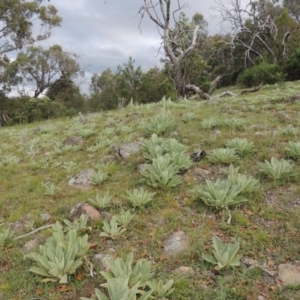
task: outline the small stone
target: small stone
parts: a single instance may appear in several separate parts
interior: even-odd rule
[[[210,174],[211,176],[211,171],[204,169],[200,168],[196,168],[194,171],[194,174],[205,178],[209,177]]]
[[[177,254],[187,249],[188,243],[188,239],[186,235],[183,231],[179,231],[174,233],[164,242],[164,249],[165,255],[169,256]]]
[[[66,145],[73,146],[77,146],[82,144],[83,142],[83,141],[82,137],[78,136],[72,136],[67,138],[63,141],[63,145],[66,146]]]
[[[112,259],[112,256],[108,254],[102,253],[98,254],[95,254],[93,258],[93,262],[96,266],[97,265],[103,269],[108,270],[109,268],[108,264],[106,262],[107,257],[108,259]]]
[[[107,155],[109,156],[105,156],[100,159],[99,162],[101,164],[111,163],[115,161],[115,156],[111,155]]]
[[[278,267],[278,275],[280,280],[282,281],[283,285],[296,285],[300,284],[300,265],[296,265],[290,264],[286,263],[288,264],[280,264]]]
[[[146,167],[148,164],[140,164],[138,165],[137,166],[137,170],[140,172],[144,171]]]
[[[43,222],[47,222],[51,220],[52,217],[51,216],[49,213],[41,213],[40,216]]]
[[[256,132],[254,133],[256,137],[262,137],[263,135],[263,133],[261,132]]]
[[[15,221],[17,222],[9,223],[8,225],[9,229],[14,230],[12,231],[18,232],[22,231],[25,227],[25,225],[21,222],[19,221]]]
[[[81,189],[85,190],[86,189],[90,189],[92,186],[92,177],[94,173],[94,170],[92,169],[87,169],[82,171],[75,176],[69,180],[68,184],[71,186]]]
[[[181,267],[176,268],[173,272],[179,275],[186,276],[194,275],[195,273],[193,269],[189,267],[185,266],[181,266]]]
[[[214,130],[211,132],[215,135],[220,135],[221,133],[222,132],[218,130]]]
[[[257,299],[258,300],[265,300],[265,297],[261,295],[259,295]]]
[[[112,148],[115,158],[120,161],[123,161],[127,159],[131,156],[135,154],[140,151],[141,146],[140,143],[136,142],[131,142],[133,143],[125,143],[118,145],[113,145]]]
[[[32,251],[38,247],[38,246],[41,242],[42,241],[38,238],[36,238],[34,239],[29,241],[25,243],[24,248],[24,250],[29,252]]]
[[[86,203],[80,203],[73,208],[70,213],[70,219],[73,221],[78,218],[82,215],[84,214],[89,216],[90,219],[96,221],[100,219],[101,217],[101,216],[98,210],[92,206]]]

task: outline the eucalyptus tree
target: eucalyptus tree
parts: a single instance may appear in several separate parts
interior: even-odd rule
[[[57,15],[57,9],[52,5],[42,5],[43,0],[33,0],[29,1],[23,0],[1,0],[0,7],[0,20],[1,24],[0,35],[0,60],[4,53],[21,49],[26,45],[30,45],[37,41],[41,41],[47,39],[50,35],[51,29],[60,25],[62,18]],[[38,24],[39,26],[39,30],[34,30]],[[38,31],[38,34],[34,33]]]
[[[78,55],[64,51],[60,45],[54,45],[47,49],[43,49],[41,46],[37,47],[32,46],[28,47],[26,52],[20,52],[15,60],[11,65],[15,68],[17,68],[17,74],[19,81],[19,85],[33,88],[34,92],[32,97],[36,98],[48,88],[62,82],[71,81],[79,75],[84,76],[84,74],[78,62]]]

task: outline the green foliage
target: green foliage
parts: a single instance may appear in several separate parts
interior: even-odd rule
[[[297,48],[293,53],[289,59],[284,63],[284,70],[287,74],[287,80],[291,80],[291,81],[300,79],[300,48]]]
[[[157,193],[151,193],[143,189],[145,188],[141,187],[140,189],[133,189],[132,191],[128,190],[126,192],[127,196],[124,197],[131,203],[131,204],[134,208],[139,207],[145,206],[145,205],[153,200],[153,196]]]
[[[297,160],[300,158],[300,142],[295,142],[289,141],[289,147],[285,148],[288,152],[291,157]]]
[[[97,185],[102,183],[108,179],[108,173],[101,170],[97,170],[96,172],[95,170],[92,176],[91,181],[93,185]]]
[[[183,114],[181,118],[184,123],[189,123],[195,119],[196,115],[192,112],[188,112],[188,113]]]
[[[52,183],[50,182],[46,182],[41,184],[44,186],[45,190],[44,194],[49,196],[53,196],[57,191],[57,187]]]
[[[90,227],[87,227],[87,223],[88,223],[89,216],[87,215],[82,214],[80,217],[80,218],[75,219],[72,223],[70,220],[66,219],[63,220],[64,222],[67,226],[64,230],[67,232],[67,231],[75,229],[78,232],[84,232],[91,229]]]
[[[151,135],[154,133],[158,135],[162,135],[175,129],[176,125],[174,117],[168,112],[164,110],[162,110],[162,111],[153,117],[152,117],[150,121],[147,121],[144,125],[144,131],[147,135]]]
[[[193,193],[195,199],[203,201],[206,205],[224,209],[228,209],[229,206],[237,205],[248,200],[241,196],[241,192],[243,191],[243,187],[238,185],[233,184],[230,180],[222,180],[218,179],[215,183],[209,180],[206,180],[206,186],[202,185],[198,185],[198,186],[194,188]]]
[[[12,237],[14,233],[14,232],[8,229],[1,230],[2,224],[0,224],[0,248],[5,246],[9,241]]]
[[[96,199],[94,200],[90,198],[88,198],[87,202],[97,208],[102,209],[103,209],[109,206],[111,201],[112,197],[109,192],[108,190],[102,197],[98,192],[96,195]]]
[[[207,156],[207,158],[210,162],[214,163],[229,164],[236,161],[239,157],[236,155],[237,153],[235,149],[221,148],[217,149],[213,149]]]
[[[113,239],[114,239],[121,236],[126,230],[127,229],[123,227],[118,223],[117,218],[113,217],[112,217],[110,221],[110,223],[103,221],[103,225],[102,228],[103,232],[100,233],[100,237],[107,237]]]
[[[280,66],[276,64],[275,64],[262,63],[258,65],[245,70],[242,74],[239,75],[238,79],[238,83],[244,86],[249,87],[255,86],[261,84],[273,84],[279,82],[285,81],[285,77]]]
[[[180,178],[176,175],[179,170],[177,166],[172,162],[170,156],[161,156],[153,160],[151,165],[146,165],[144,170],[140,172],[145,178],[147,183],[151,186],[161,188],[169,188],[174,187],[180,184],[181,182]]]
[[[158,158],[163,156],[165,157],[169,157],[171,162],[178,168],[178,171],[182,171],[187,169],[192,165],[190,158],[187,154],[187,147],[179,142],[175,139],[164,139],[159,137],[153,133],[150,139],[144,141],[141,145],[143,156],[147,159],[151,161]]]
[[[168,280],[165,285],[162,280],[158,280],[154,279],[150,281],[147,281],[147,283],[152,290],[154,295],[159,299],[164,299],[174,291],[174,288],[172,288],[174,281],[175,280]]]
[[[131,251],[127,256],[125,261],[119,257],[114,260],[107,258],[106,261],[110,271],[109,272],[105,271],[100,271],[101,275],[107,279],[116,278],[120,278],[124,277],[129,279],[128,284],[129,286],[133,286],[139,282],[139,287],[144,287],[147,285],[147,281],[153,276],[153,272],[151,270],[151,262],[143,259],[139,259],[134,266],[132,265],[133,261],[133,254]],[[101,286],[106,286],[105,284]]]
[[[226,142],[226,147],[233,149],[235,149],[237,153],[238,154],[242,156],[250,153],[253,152],[253,142],[249,142],[246,138],[235,138]]]
[[[283,159],[279,160],[278,160],[274,157],[272,157],[270,162],[266,160],[265,161],[264,163],[260,162],[256,162],[261,168],[258,170],[274,180],[278,180],[283,179],[289,177],[296,176],[298,173],[293,170],[295,164],[291,162]]]
[[[228,267],[239,266],[242,255],[237,255],[240,246],[238,241],[233,244],[226,244],[221,241],[218,237],[214,236],[213,239],[213,245],[214,249],[213,251],[214,257],[208,254],[204,254],[203,253],[202,258],[211,263],[217,265],[214,269],[219,270],[225,267]]]
[[[53,226],[53,236],[47,239],[45,245],[39,245],[39,252],[32,252],[24,256],[24,257],[32,260],[37,263],[37,266],[31,267],[29,271],[46,278],[42,281],[59,281],[59,283],[68,283],[68,275],[74,274],[79,267],[83,264],[83,257],[87,252],[89,248],[88,240],[88,236],[78,237],[76,229],[69,230],[65,235],[61,225],[57,222],[55,226]]]
[[[133,213],[132,215],[130,211],[131,210],[125,211],[122,209],[120,213],[118,214],[120,215],[114,215],[114,217],[117,221],[122,227],[126,228],[130,222],[131,222],[134,217]]]
[[[235,185],[241,187],[241,192],[239,193],[249,193],[255,191],[259,188],[259,181],[253,178],[252,176],[248,177],[247,176],[242,174],[238,174],[237,172],[239,168],[235,169],[231,164],[229,168],[228,179],[232,185]]]
[[[138,289],[139,283],[130,288],[128,286],[128,278],[124,277],[122,278],[112,278],[107,280],[108,296],[110,297],[108,297],[98,289],[95,290],[95,295],[96,293],[97,300],[135,300],[139,299],[140,300],[144,300],[149,299],[150,295],[151,295],[152,291],[145,292],[141,296],[137,298],[137,295],[141,293],[142,292]],[[82,297],[79,299],[84,300],[92,300],[94,299]]]

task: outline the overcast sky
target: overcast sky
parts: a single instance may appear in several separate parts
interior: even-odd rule
[[[62,0],[51,0],[51,4],[57,8],[59,14],[63,19],[61,27],[54,29],[50,38],[40,45],[48,47],[54,44],[58,44],[62,46],[65,51],[73,52],[80,55],[80,64],[85,70],[86,76],[82,80],[81,87],[84,92],[87,92],[91,75],[94,73],[100,74],[103,70],[109,68],[115,71],[118,64],[122,64],[127,62],[130,55],[136,62],[136,66],[141,66],[144,71],[146,71],[155,65],[160,66],[160,58],[158,51],[160,44],[160,36],[156,27],[145,15],[141,25],[141,32],[138,28],[140,17],[138,12],[144,0],[74,0],[70,1]],[[214,33],[218,31],[217,25],[217,21],[210,16],[209,6],[213,5],[211,0],[184,0],[180,3],[187,3],[188,7],[183,10],[190,18],[197,12],[203,14],[209,25],[209,31]]]

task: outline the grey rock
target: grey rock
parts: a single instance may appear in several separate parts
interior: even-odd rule
[[[176,268],[173,272],[176,274],[184,276],[190,276],[195,274],[194,270],[190,267],[185,266],[181,266],[181,267]]]
[[[114,162],[115,160],[115,156],[111,155],[106,156],[102,157],[99,161],[100,164],[104,164]]]
[[[8,225],[9,229],[14,230],[12,231],[18,232],[22,231],[25,227],[25,226],[22,222],[18,221],[12,223],[8,223]]]
[[[94,170],[92,169],[87,169],[82,171],[75,176],[69,180],[68,184],[71,186],[81,189],[90,189],[92,186],[92,177],[94,173]]]
[[[102,269],[108,270],[109,268],[108,264],[106,262],[107,257],[108,259],[112,259],[112,255],[103,253],[99,253],[101,254],[95,254],[93,258],[93,263],[97,266],[98,266]]]
[[[144,171],[146,167],[148,164],[140,164],[137,166],[137,170],[140,172]]]
[[[171,256],[179,253],[187,249],[188,245],[188,239],[186,235],[183,231],[179,231],[174,233],[164,242],[164,254],[167,256]]]
[[[210,174],[211,176],[212,172],[208,170],[200,168],[196,168],[194,171],[194,174],[198,176],[200,176],[204,178],[208,178]]]
[[[282,281],[283,285],[299,285],[300,283],[300,265],[295,265],[287,263],[288,264],[280,264],[278,267],[278,276],[281,281]]]
[[[198,149],[194,149],[192,154],[190,156],[191,160],[195,162],[197,162],[203,159],[204,157],[205,159],[206,154],[207,153],[203,150],[199,148]]]
[[[113,145],[112,148],[115,158],[120,161],[123,161],[127,159],[131,156],[139,152],[141,148],[141,147],[140,143],[136,142],[131,142],[133,143],[125,143],[117,145]]]
[[[36,238],[34,239],[29,241],[25,243],[24,248],[24,250],[29,252],[32,251],[38,247],[38,246],[41,242],[42,241],[38,238]]]
[[[41,213],[40,216],[43,222],[47,222],[51,220],[52,216],[48,213]]]
[[[82,144],[83,142],[83,141],[82,137],[78,136],[72,136],[67,138],[63,141],[63,145],[66,146],[66,145],[73,146],[77,146]]]
[[[73,221],[78,218],[82,215],[88,215],[90,219],[95,221],[100,219],[101,217],[101,215],[97,209],[90,205],[86,203],[80,203],[73,208],[72,209],[70,213],[70,219]]]
[[[265,297],[261,295],[259,295],[257,299],[258,300],[265,300]]]

